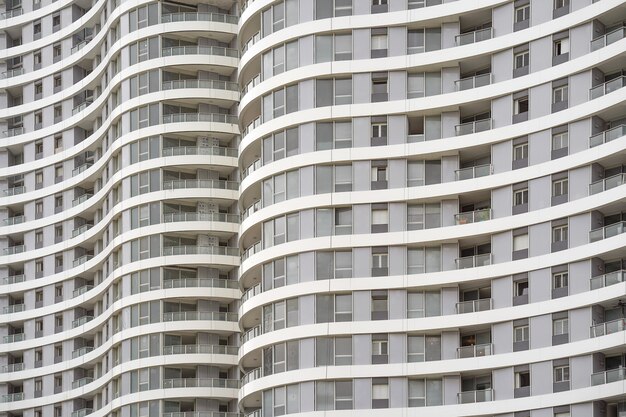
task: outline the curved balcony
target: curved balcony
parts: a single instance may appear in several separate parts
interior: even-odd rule
[[[172,180],[163,182],[163,190],[188,189],[202,188],[203,189],[218,189],[237,190],[239,184],[235,181],[204,179],[189,179],[185,180]]]
[[[238,380],[213,378],[175,378],[173,379],[164,379],[162,385],[164,389],[175,388],[197,388],[201,387],[206,388],[221,388],[238,389],[240,384]]]
[[[492,119],[488,118],[471,122],[463,123],[455,126],[455,132],[456,136],[468,135],[469,134],[477,133],[489,130],[492,128]]]
[[[626,230],[626,221],[622,221],[596,229],[589,231],[589,239],[591,243],[601,240],[616,236],[625,232]]]
[[[455,45],[460,46],[471,44],[482,41],[490,39],[493,37],[493,28],[489,28],[481,29],[470,32],[463,33],[455,36]]]
[[[593,182],[589,187],[589,194],[592,195],[626,184],[626,173],[621,173]]]
[[[620,270],[601,275],[590,279],[590,289],[593,290],[616,284],[620,283],[625,281],[626,271]]]
[[[486,209],[481,209],[469,212],[466,212],[455,214],[455,223],[458,225],[473,223],[490,220],[492,215],[492,211],[490,207]]]
[[[165,213],[163,216],[164,223],[179,222],[196,222],[194,221],[215,222],[239,223],[239,215],[227,213],[207,213],[185,212],[180,213]]]
[[[457,394],[457,399],[459,404],[477,403],[481,402],[494,401],[494,393],[493,389],[485,389],[483,390],[467,391],[461,392]]]
[[[163,148],[162,152],[162,156],[166,157],[173,156],[202,155],[209,155],[233,157],[236,158],[238,155],[238,150],[235,148],[227,148],[215,146],[208,147],[186,146],[179,147],[169,147]]]
[[[617,319],[611,321],[591,326],[590,331],[590,337],[593,338],[619,332],[624,331],[626,327],[626,319]]]
[[[233,115],[214,113],[175,113],[162,116],[162,121],[164,124],[171,123],[179,123],[202,122],[220,123],[237,124],[237,117]]]
[[[463,314],[491,310],[493,306],[492,299],[490,298],[484,299],[472,300],[460,302],[456,304],[456,310],[457,314]]]
[[[461,269],[477,267],[484,266],[492,264],[492,257],[491,252],[487,254],[482,254],[471,256],[464,257],[456,259],[456,263],[457,269]]]
[[[180,278],[176,279],[168,279],[163,281],[163,289],[180,288],[216,288],[239,289],[239,285],[237,281],[233,280],[209,278]]]
[[[456,91],[463,91],[489,85],[493,83],[493,74],[489,73],[487,74],[482,74],[470,77],[465,78],[455,81],[455,87]]]
[[[190,255],[216,255],[231,256],[235,257],[239,255],[239,249],[231,247],[211,246],[179,245],[181,246],[163,246],[163,256]]]
[[[219,13],[197,12],[180,12],[178,13],[169,13],[161,15],[161,23],[163,23],[193,21],[203,21],[236,24],[238,23],[238,17],[234,15],[223,14]]]
[[[185,55],[209,55],[230,57],[237,58],[240,56],[236,49],[214,46],[204,46],[192,45],[190,46],[178,46],[162,48],[161,53],[162,57]]]
[[[239,348],[235,346],[209,345],[195,344],[189,345],[172,345],[163,347],[163,355],[195,354],[209,354],[232,355],[238,355]]]
[[[620,40],[624,38],[626,34],[626,27],[622,26],[607,33],[598,37],[594,38],[591,42],[591,52],[602,48]]]
[[[457,348],[457,358],[468,358],[488,356],[493,354],[493,346],[490,342],[486,344],[481,344],[468,346],[464,346]]]
[[[601,97],[614,91],[618,90],[622,88],[626,85],[626,76],[621,76],[603,83],[590,89],[589,95],[589,99],[592,100]]]
[[[238,313],[220,312],[211,312],[189,311],[184,311],[182,312],[171,312],[163,314],[163,322],[182,321],[195,321],[199,320],[218,321],[236,322],[238,319]]]
[[[238,84],[234,82],[223,81],[217,80],[208,80],[188,79],[183,80],[164,81],[162,84],[162,90],[168,90],[188,88],[194,88],[215,89],[233,91],[239,91]]]
[[[590,148],[604,144],[616,139],[620,137],[626,136],[626,125],[623,124],[591,136],[590,139]]]
[[[618,368],[599,372],[591,374],[591,386],[601,385],[614,382],[626,380],[626,367],[620,367]]]

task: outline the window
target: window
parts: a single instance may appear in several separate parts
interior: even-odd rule
[[[528,280],[523,280],[519,281],[515,281],[514,284],[514,296],[519,297],[519,296],[523,296],[528,294],[529,286]]]
[[[35,243],[38,244],[43,244],[43,231],[39,230],[40,231],[36,231],[35,236]]]
[[[387,208],[372,208],[371,215],[371,227],[372,233],[383,232],[388,232],[389,217],[389,213]]]
[[[553,320],[553,335],[555,336],[568,334],[568,330],[569,322],[568,318],[560,318],[562,319],[557,319]]]
[[[569,52],[569,38],[565,38],[554,41],[553,46],[553,52],[554,56],[558,56],[566,54],[570,53]]]
[[[55,287],[55,297],[58,298],[63,296],[63,286],[61,285]]]
[[[565,365],[561,366],[555,366],[554,369],[554,383],[568,382],[570,379],[569,370],[569,365]]]
[[[568,272],[561,272],[559,273],[555,273],[552,278],[553,286],[554,289],[568,287]]]
[[[385,253],[373,253],[372,256],[372,268],[375,269],[384,269],[386,270],[388,266],[388,253],[384,252]]]
[[[42,184],[43,182],[43,177],[44,179],[43,172],[41,171],[37,171],[35,174],[35,184],[38,185]]]
[[[559,226],[553,227],[552,232],[552,241],[553,243],[558,242],[563,242],[568,240],[568,226],[566,225],[563,225]]]
[[[372,355],[375,356],[388,355],[388,339],[387,335],[372,335]]]
[[[42,214],[43,212],[43,202],[41,201],[37,201],[35,204],[35,213],[38,214]]]
[[[518,206],[520,205],[527,204],[528,202],[528,188],[518,190],[514,191],[513,196],[513,202],[514,206]]]
[[[407,292],[407,318],[416,318],[437,316],[441,315],[441,296],[440,292],[432,291],[426,292]]]
[[[371,124],[372,130],[372,137],[375,138],[383,137],[387,137],[387,123],[385,122],[374,122]]]
[[[54,117],[55,121],[62,117],[62,106],[59,105],[54,107]]]
[[[388,178],[387,175],[387,166],[376,166],[371,168],[371,181],[375,182],[379,182],[382,181],[386,182]]]
[[[529,4],[521,6],[515,9],[515,23],[519,23],[528,20],[530,16],[530,4]]]
[[[372,378],[372,408],[387,408],[389,400],[389,389],[388,380],[385,378]]]
[[[388,296],[387,291],[372,291],[371,296],[371,320],[386,320],[388,317]]]
[[[335,297],[335,322],[347,322],[352,321],[352,294],[336,294]]]
[[[529,241],[528,234],[526,233],[524,234],[520,234],[513,237],[513,251],[527,250],[529,247]]]
[[[335,381],[335,410],[349,410],[353,408],[353,388],[352,381]]]
[[[374,51],[386,51],[388,47],[388,40],[387,35],[386,33],[376,34],[373,33],[371,36],[371,50]]]
[[[61,57],[62,53],[62,48],[61,43],[58,43],[53,45],[53,58],[57,59]]]
[[[513,159],[514,161],[523,160],[528,158],[528,154],[529,148],[528,149],[528,144],[527,142],[514,146],[513,149]]]
[[[415,274],[427,272],[435,272],[441,270],[441,247],[428,247],[424,248],[407,248],[407,274]]]
[[[521,371],[515,373],[515,388],[520,388],[529,387],[530,385],[530,372],[528,371]]]
[[[425,38],[424,29],[412,29],[408,31],[407,43],[408,47],[408,54],[420,53],[425,51]]]
[[[516,115],[528,112],[529,108],[529,100],[528,96],[523,96],[525,97],[521,97],[514,100],[514,115]]]
[[[61,23],[61,19],[60,14],[58,11],[57,13],[53,14],[52,18],[52,22],[53,26],[59,26]]]
[[[569,194],[568,193],[568,179],[566,178],[564,179],[556,180],[552,182],[552,196],[555,197],[565,195]]]
[[[42,82],[38,82],[34,84],[34,88],[35,96],[41,95],[43,92],[43,86]]]
[[[335,35],[335,42],[334,59],[335,61],[348,60],[352,60],[352,35],[348,34],[349,35]]]
[[[441,405],[442,401],[443,384],[441,380],[427,379],[409,379],[408,384],[408,407],[419,407]]]
[[[522,52],[515,54],[514,59],[514,68],[517,69],[523,68],[528,66],[529,64],[529,51],[527,50]]]
[[[571,0],[555,0],[554,3],[554,9],[559,9],[563,7],[569,7],[570,1]]]
[[[54,88],[61,88],[62,86],[62,78],[61,74],[56,74],[55,76],[54,74],[53,84]]]
[[[563,133],[554,134],[552,137],[552,150],[556,150],[563,149],[568,147],[568,132],[561,132]]]
[[[552,98],[553,100],[553,104],[564,102],[568,102],[568,85],[563,85],[565,86],[561,86],[553,88]]]
[[[37,20],[33,22],[33,34],[36,35],[40,35],[42,26],[41,25],[41,21],[39,20]]]
[[[55,326],[58,327],[62,327],[63,325],[63,316],[59,315],[60,316],[55,316]]]
[[[514,342],[521,342],[528,341],[529,339],[529,326],[527,325],[524,325],[520,326],[514,327]]]
[[[54,146],[55,152],[57,152],[63,149],[63,140],[62,136],[58,135],[54,137]]]

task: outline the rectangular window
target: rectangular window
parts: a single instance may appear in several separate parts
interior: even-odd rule
[[[552,196],[555,197],[568,194],[568,180],[566,177],[565,179],[557,180],[553,181],[552,186]]]
[[[528,147],[528,143],[525,143],[514,146],[513,151],[513,159],[514,161],[527,159],[528,157],[528,153],[529,149]]]
[[[567,241],[568,239],[568,226],[566,225],[562,225],[564,226],[559,226],[553,227],[552,232],[552,241],[553,243]]]
[[[564,7],[569,7],[570,1],[571,0],[555,0],[554,3],[554,9],[558,9]]]
[[[514,55],[514,68],[517,69],[523,68],[528,66],[529,64],[529,51],[527,50]]]
[[[569,321],[568,318],[561,318],[563,319],[559,319],[553,320],[553,335],[555,336],[568,334]]]
[[[567,382],[570,380],[570,370],[569,365],[566,365],[562,366],[558,366],[554,367],[554,383]]]
[[[528,234],[519,234],[521,235],[514,236],[513,239],[513,251],[516,251],[525,250],[529,248],[529,239]]]
[[[552,99],[553,97],[553,104],[564,102],[568,101],[568,85],[563,85],[565,86],[555,87],[553,90]]]
[[[553,288],[556,289],[561,288],[568,287],[568,272],[560,272],[562,273],[557,273],[553,274],[552,280],[553,282]]]
[[[513,202],[514,206],[518,206],[520,205],[527,204],[528,202],[528,189],[527,188],[523,189],[514,191],[513,196]]]
[[[530,16],[530,4],[529,4],[522,6],[515,9],[515,23],[519,23],[528,20]]]
[[[514,328],[514,342],[521,342],[528,341],[529,339],[529,326],[527,325],[521,325],[523,326],[518,326]]]
[[[520,388],[529,387],[530,385],[530,372],[528,371],[522,371],[520,372],[516,372],[515,375],[515,388]]]
[[[514,114],[517,115],[519,114],[528,112],[529,108],[529,100],[528,96],[524,96],[514,100]]]
[[[557,150],[565,148],[569,147],[568,146],[568,132],[564,132],[562,133],[554,134],[552,137],[552,150]]]
[[[554,56],[558,56],[569,53],[569,38],[564,38],[553,42],[555,43],[553,44],[554,48],[553,50]]]

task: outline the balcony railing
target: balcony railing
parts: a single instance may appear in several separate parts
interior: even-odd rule
[[[261,123],[261,119],[262,118],[258,117],[255,119],[246,126],[241,133],[242,138],[244,137],[254,129],[259,126],[260,126]]]
[[[237,355],[239,348],[235,346],[209,345],[197,344],[192,344],[188,345],[172,345],[163,347],[163,355],[192,354],[210,354],[233,355]]]
[[[3,249],[3,255],[12,255],[21,253],[25,251],[25,245],[17,245],[15,246],[11,246]]]
[[[93,163],[85,163],[72,170],[72,176],[75,176],[83,172],[93,165]]]
[[[486,131],[491,129],[492,119],[488,118],[489,119],[484,119],[466,123],[460,124],[455,126],[455,134],[458,136],[476,133]]]
[[[239,56],[237,49],[214,46],[205,46],[191,45],[189,46],[178,46],[163,48],[162,51],[162,57],[182,55],[207,55],[224,56],[238,58]]]
[[[458,393],[458,404],[476,403],[481,402],[493,401],[494,397],[494,393],[493,389],[486,389],[484,390],[467,391]]]
[[[25,193],[26,191],[25,187],[23,186],[16,186],[18,187],[13,187],[3,190],[4,195],[7,196],[13,196]]]
[[[625,232],[626,228],[626,221],[618,222],[601,228],[595,229],[589,232],[590,242],[593,242],[616,236]]]
[[[163,14],[161,18],[161,23],[192,21],[206,21],[236,24],[238,23],[238,17],[233,15],[217,13],[199,12],[182,12],[178,13],[171,13]]]
[[[239,223],[239,215],[228,213],[207,213],[185,212],[180,213],[164,213],[164,223],[191,221],[205,221],[233,223]]]
[[[591,52],[602,48],[620,40],[624,38],[626,34],[626,27],[622,26],[596,38],[591,41]]]
[[[24,274],[20,274],[18,275],[12,275],[5,277],[2,278],[2,284],[5,285],[11,284],[20,283],[25,281],[25,276]]]
[[[2,19],[8,19],[19,16],[23,14],[23,9],[20,7],[15,9],[4,12],[0,15]]]
[[[200,122],[224,123],[233,124],[237,124],[237,117],[232,115],[227,114],[211,113],[172,113],[174,114],[163,115],[163,123],[177,123]]]
[[[84,285],[74,290],[72,295],[73,297],[74,298],[84,294],[94,288],[94,286],[92,285]]]
[[[87,262],[93,258],[93,255],[91,255],[87,254],[89,255],[84,255],[78,258],[73,261],[73,267],[76,267],[81,265]]]
[[[625,281],[626,271],[620,270],[601,275],[590,279],[590,287],[592,290],[620,283]]]
[[[95,348],[92,346],[87,346],[74,350],[72,353],[72,359],[75,359],[84,355],[94,350]]]
[[[232,322],[236,322],[238,319],[238,314],[233,312],[209,312],[187,311],[182,312],[175,312],[163,313],[163,322],[197,320],[223,321]]]
[[[3,337],[3,343],[8,343],[19,342],[25,340],[25,336],[24,333],[18,333],[16,334],[8,335]]]
[[[248,259],[248,258],[256,253],[260,252],[262,250],[262,246],[260,241],[259,241],[246,249],[242,254],[241,259],[242,257],[242,261]]]
[[[243,179],[258,169],[262,166],[261,160],[257,159],[252,163],[245,168],[241,173],[241,178]]]
[[[238,281],[225,279],[205,278],[179,278],[175,279],[168,279],[163,281],[163,289],[180,288],[221,288],[238,289],[239,287]]]
[[[491,175],[493,171],[492,164],[485,164],[483,165],[474,166],[461,169],[455,171],[455,176],[457,181],[471,179]]]
[[[95,225],[87,223],[77,228],[72,231],[72,238],[74,238],[84,233]]]
[[[182,146],[184,147],[173,147],[163,148],[162,155],[165,157],[173,156],[190,155],[212,155],[234,157],[238,157],[238,150],[235,148],[228,148],[216,146],[206,147]]]
[[[76,380],[75,379],[72,383],[72,389],[75,389],[81,387],[90,383],[94,381],[94,378],[92,377],[83,377],[83,378]]]
[[[251,298],[261,293],[262,292],[261,285],[262,284],[258,284],[246,290],[243,294],[241,298],[241,302],[243,303],[247,301]]]
[[[14,216],[3,220],[3,224],[7,226],[20,224],[24,222],[25,218],[25,216],[24,215],[20,215],[18,216]]]
[[[6,365],[0,367],[0,373],[8,373],[17,372],[21,371],[25,369],[24,363],[16,363],[12,364]]]
[[[242,98],[248,91],[257,85],[261,83],[261,78],[260,74],[251,79],[244,87],[241,92],[241,93]]]
[[[620,125],[610,129],[594,135],[590,137],[590,147],[594,147],[609,142],[618,138],[626,135],[626,125]]]
[[[490,220],[492,212],[491,208],[487,208],[485,209],[481,209],[469,212],[464,212],[455,214],[455,221],[457,225],[480,222],[483,221]]]
[[[242,49],[241,51],[242,55],[251,47],[262,38],[260,32],[256,32],[243,46],[242,44]]]
[[[183,412],[171,412],[163,413],[161,417],[243,417],[243,414],[235,412],[228,412],[206,411],[185,411]]]
[[[73,54],[79,51],[84,47],[92,40],[93,36],[92,34],[92,36],[81,41],[75,45],[71,48],[71,54]]]
[[[592,338],[606,335],[619,332],[624,331],[626,324],[626,319],[618,319],[595,325],[590,327],[590,336]]]
[[[262,334],[261,327],[262,326],[257,326],[255,327],[250,329],[245,332],[241,335],[241,343],[243,344]]]
[[[184,255],[212,255],[235,256],[239,256],[239,252],[238,248],[231,247],[211,246],[180,245],[178,246],[163,246],[163,256]]]
[[[72,328],[75,328],[83,325],[93,320],[94,318],[94,316],[88,315],[84,316],[83,316],[73,321],[72,322]]]
[[[6,137],[12,137],[21,135],[25,133],[25,129],[22,127],[17,127],[13,128],[10,128],[7,130],[3,132]]]
[[[167,90],[187,88],[199,88],[214,89],[234,91],[239,91],[238,84],[234,82],[215,80],[208,80],[188,79],[180,80],[166,81],[162,83],[162,90]]]
[[[13,313],[25,311],[25,304],[21,303],[19,304],[15,304],[3,307],[3,314],[11,314]]]
[[[590,195],[592,195],[617,187],[626,184],[626,173],[621,173],[593,182],[589,187],[589,191]]]
[[[620,367],[618,368],[599,372],[591,374],[591,385],[593,386],[605,384],[620,381],[626,380],[626,367]]]
[[[71,417],[84,417],[92,413],[93,413],[94,410],[91,408],[85,408],[78,410],[74,411],[71,413]]]
[[[185,189],[196,188],[209,188],[222,189],[237,190],[239,185],[237,181],[218,180],[208,179],[188,179],[186,180],[172,180],[163,182],[163,190]]]
[[[493,76],[491,73],[487,73],[465,78],[455,81],[455,87],[457,91],[462,91],[492,84],[493,82]]]
[[[472,300],[460,302],[456,304],[456,310],[457,314],[461,314],[477,312],[491,310],[492,308],[492,298],[486,298],[484,299]]]
[[[493,37],[493,27],[488,27],[490,28],[481,29],[470,32],[465,33],[455,36],[455,42],[457,46],[467,45],[470,44],[490,39]]]
[[[493,346],[490,342],[486,344],[480,344],[476,345],[464,346],[457,348],[457,358],[464,358],[479,357],[488,356],[493,354]]]
[[[262,204],[261,201],[258,201],[248,207],[243,211],[241,215],[242,221],[254,213],[258,211],[262,208]]]
[[[457,269],[461,269],[491,265],[492,257],[491,253],[487,254],[483,254],[458,258],[456,259],[456,263]]]
[[[614,91],[621,89],[626,83],[626,76],[620,76],[590,89],[589,97],[590,95],[590,101],[596,98],[601,97]]]
[[[174,388],[194,388],[198,387],[238,389],[240,385],[238,380],[231,379],[209,378],[176,378],[172,379],[163,379],[163,389]]]
[[[72,201],[72,207],[74,207],[80,204],[81,204],[93,196],[94,195],[90,193],[86,193],[78,197]]]
[[[241,379],[241,384],[242,386],[257,379],[259,379],[262,375],[261,368],[256,368],[246,373]]]
[[[22,391],[21,393],[4,394],[1,398],[3,403],[11,402],[20,401],[24,400],[24,394]]]
[[[72,109],[72,115],[74,115],[82,111],[87,108],[87,107],[93,103],[93,100],[87,100],[76,106]]]
[[[18,68],[12,69],[2,72],[2,78],[10,78],[24,74],[24,70],[23,67]]]

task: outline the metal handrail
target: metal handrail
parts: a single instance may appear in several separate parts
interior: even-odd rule
[[[458,136],[486,131],[492,129],[492,121],[491,117],[486,119],[483,119],[465,123],[460,124],[455,126],[455,134]]]
[[[175,13],[169,13],[161,15],[161,23],[192,21],[208,21],[224,23],[237,24],[238,22],[238,16],[220,13],[198,12],[177,12]]]
[[[181,146],[179,147],[169,147],[163,148],[162,152],[162,156],[167,157],[171,156],[192,155],[212,155],[234,157],[238,157],[238,150],[235,148],[229,148],[217,146],[206,147],[194,146]]]
[[[591,40],[591,51],[597,50],[609,45],[622,39],[626,36],[626,27],[622,26],[604,34]]]
[[[216,89],[234,91],[238,91],[239,89],[238,84],[234,82],[217,80],[184,79],[185,80],[180,80],[164,81],[162,84],[162,90],[168,90],[186,88],[199,88]]]
[[[213,312],[191,311],[184,311],[182,312],[173,312],[163,313],[163,322],[195,320],[225,321],[230,322],[236,322],[238,319],[238,314],[233,312]]]
[[[482,254],[458,258],[456,260],[457,269],[461,269],[491,265],[492,261],[492,253]]]
[[[84,294],[94,288],[94,286],[92,285],[84,285],[74,290],[72,296],[73,294],[73,298],[77,297]]]
[[[177,46],[162,48],[161,52],[161,56],[164,57],[182,55],[207,55],[224,56],[238,58],[239,54],[236,49],[216,46],[187,45],[189,46]]]
[[[90,315],[86,315],[72,321],[72,328],[75,328],[83,325],[93,320],[94,318],[95,317]]]
[[[466,346],[462,346],[457,349],[457,357],[462,358],[479,357],[488,356],[493,354],[493,343],[487,343],[485,344],[481,344]]]
[[[492,84],[493,82],[493,75],[494,74],[490,73],[472,76],[455,81],[455,87],[457,91],[462,91]]]
[[[247,301],[254,296],[258,295],[262,292],[261,285],[262,284],[259,284],[247,289],[243,294],[241,298],[241,303],[243,303]]]
[[[3,190],[4,195],[7,196],[13,196],[25,193],[27,189],[23,186],[16,186],[18,187],[13,187]]]
[[[25,311],[25,306],[24,302],[19,304],[15,304],[3,307],[3,314],[11,314],[13,313]]]
[[[184,255],[215,255],[238,256],[239,252],[238,248],[231,247],[211,246],[182,245],[175,246],[163,246],[163,256]]]
[[[458,403],[461,404],[482,402],[493,401],[494,397],[494,390],[490,388],[491,389],[468,391],[464,391],[457,394]]]
[[[3,255],[7,256],[8,255],[13,255],[21,253],[25,251],[25,245],[21,244],[23,245],[17,245],[8,247],[3,249]]]
[[[235,223],[239,223],[239,215],[235,214],[227,213],[217,213],[219,212],[211,213],[183,212],[179,213],[165,213],[163,219],[164,217],[164,223],[178,222],[185,221],[204,221]]]
[[[238,289],[239,287],[238,281],[226,279],[208,278],[178,278],[174,279],[167,279],[163,281],[163,289],[178,288],[195,288],[199,287],[206,288],[219,288]]]
[[[598,372],[591,374],[591,385],[594,386],[614,382],[626,380],[626,368],[622,366],[618,368]]]
[[[620,173],[594,182],[590,184],[589,189],[589,194],[592,195],[626,184],[626,173]]]
[[[590,242],[593,242],[616,236],[625,232],[626,230],[626,221],[621,221],[599,228],[589,231],[589,238]]]
[[[593,338],[597,337],[611,334],[626,330],[626,319],[622,318],[590,326],[590,337]]]
[[[491,310],[493,302],[491,298],[486,298],[484,299],[472,300],[460,302],[456,303],[456,310],[457,314],[461,314],[477,312]]]
[[[475,31],[463,33],[455,36],[455,44],[458,46],[466,45],[490,39],[493,37],[493,26],[488,28],[475,30]]]
[[[173,378],[171,379],[163,379],[162,386],[164,389],[173,388],[187,388],[204,387],[221,388],[238,389],[240,386],[240,381],[233,379],[207,378]]]
[[[72,238],[74,238],[82,234],[94,226],[94,225],[90,223],[87,223],[77,228],[72,231]]]
[[[619,270],[612,272],[603,274],[603,275],[598,276],[590,278],[590,286],[591,290],[601,288],[619,283],[626,281],[626,270]]]
[[[240,349],[236,346],[210,345],[200,344],[191,344],[187,345],[169,345],[163,347],[163,355],[188,354],[214,354],[233,355],[237,355],[239,350]]]
[[[229,114],[209,113],[175,113],[173,114],[163,115],[162,119],[163,123],[172,123],[205,122],[220,123],[237,124],[237,117]]]
[[[589,92],[589,99],[592,100],[596,98],[601,97],[614,91],[618,90],[622,88],[626,85],[626,76],[619,76],[619,77],[612,79],[590,89]]]
[[[623,136],[626,136],[626,125],[622,124],[591,136],[589,140],[590,142],[590,147],[594,147],[611,141]]]
[[[482,164],[484,165],[479,165],[461,169],[455,170],[455,177],[457,181],[476,178],[491,175],[493,172],[493,166],[490,164]]]
[[[262,246],[260,241],[256,242],[256,243],[244,250],[241,257],[242,261],[248,259],[248,258],[256,253],[260,252],[262,250]]]
[[[185,180],[173,180],[163,181],[163,190],[198,188],[211,188],[220,189],[237,190],[239,185],[237,181],[206,179],[187,179]]]
[[[458,225],[473,223],[490,220],[492,215],[492,208],[486,208],[468,212],[464,212],[455,214],[455,223]]]

